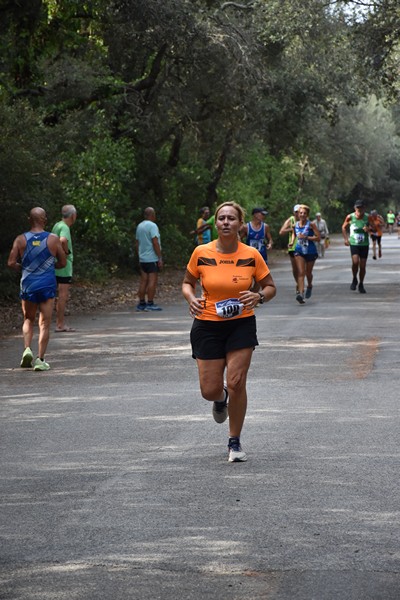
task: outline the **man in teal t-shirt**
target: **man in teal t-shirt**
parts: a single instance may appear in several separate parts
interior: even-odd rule
[[[75,222],[77,217],[77,211],[73,205],[66,205],[62,207],[62,220],[56,223],[52,229],[52,233],[56,234],[60,239],[63,249],[67,256],[67,262],[64,268],[55,270],[58,288],[58,296],[56,304],[56,332],[66,332],[75,331],[71,328],[66,326],[65,321],[65,312],[70,286],[72,282],[73,268],[73,249],[70,228]]]
[[[161,307],[154,303],[159,271],[162,267],[163,262],[162,260],[160,234],[156,222],[156,214],[154,208],[148,206],[144,212],[144,219],[137,225],[135,237],[136,237],[135,245],[140,267],[140,280],[138,294],[139,302],[136,308],[138,312],[161,311]]]
[[[357,200],[354,206],[354,212],[347,215],[342,226],[342,232],[345,245],[350,247],[352,262],[352,268],[353,280],[350,287],[351,290],[356,290],[358,285],[358,289],[360,293],[366,293],[363,283],[365,277],[369,246],[370,221],[369,217],[365,212],[365,208],[362,200]],[[348,235],[347,229],[350,230]]]

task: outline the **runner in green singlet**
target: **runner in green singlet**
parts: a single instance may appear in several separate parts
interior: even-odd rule
[[[347,215],[342,226],[342,232],[345,245],[350,246],[352,261],[352,270],[353,278],[350,289],[356,291],[358,283],[358,289],[360,293],[366,293],[363,282],[365,277],[369,246],[369,234],[371,229],[369,216],[365,212],[365,208],[362,200],[357,200],[354,206],[354,212]]]

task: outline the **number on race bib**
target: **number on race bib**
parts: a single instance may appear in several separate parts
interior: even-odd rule
[[[237,298],[231,298],[229,299],[223,300],[216,303],[215,304],[217,315],[223,318],[231,318],[239,316],[242,313],[244,306]]]

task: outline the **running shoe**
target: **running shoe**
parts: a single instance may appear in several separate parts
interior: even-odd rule
[[[300,304],[304,305],[305,304],[305,300],[304,299],[303,294],[299,293],[296,295],[296,299],[299,303]]]
[[[365,294],[366,292],[366,291],[362,283],[360,283],[358,287],[359,294],[360,293],[361,293]]]
[[[377,260],[376,256],[374,255],[372,258],[375,260]]]
[[[241,446],[239,437],[230,437],[228,443],[228,451],[229,453],[228,458],[228,462],[243,462],[247,461],[247,457],[245,452],[243,451]]]
[[[34,364],[34,371],[46,371],[50,370],[50,366],[43,358],[43,360],[38,357],[35,361]]]
[[[20,367],[25,368],[31,368],[32,366],[33,358],[33,354],[30,348],[28,346],[24,351],[22,357],[21,364],[20,362]]]
[[[158,305],[153,303],[154,304],[147,303],[146,308],[147,311],[162,311],[163,309],[159,306]]]
[[[139,303],[136,308],[136,311],[141,312],[147,312],[147,304],[145,303]]]
[[[357,285],[358,281],[357,278],[353,278],[352,285],[351,283],[350,289],[353,290],[353,291],[357,289]]]
[[[308,299],[311,297],[312,293],[312,287],[307,287],[306,289],[305,298]]]
[[[225,400],[218,402],[213,402],[213,407],[212,412],[214,420],[218,423],[221,424],[227,420],[228,414],[228,391],[226,386],[224,384]]]

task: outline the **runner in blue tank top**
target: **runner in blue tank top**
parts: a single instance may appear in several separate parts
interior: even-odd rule
[[[41,208],[37,207],[30,211],[31,230],[18,236],[14,241],[8,260],[8,266],[17,272],[21,272],[20,295],[24,318],[23,329],[22,327],[25,348],[20,367],[34,367],[35,372],[49,370],[50,366],[44,359],[49,339],[50,325],[56,292],[55,259],[57,259],[57,266],[62,267],[66,265],[66,255],[57,236],[44,231],[44,227],[47,221],[46,212]],[[33,354],[31,348],[35,318],[38,308],[40,312],[39,323],[39,333],[38,356],[32,366]]]
[[[57,283],[55,275],[55,258],[48,248],[48,239],[51,234],[45,231],[37,233],[30,231],[24,234],[26,244],[21,264],[22,268],[22,274],[20,284],[20,299],[27,300],[37,303],[46,299],[55,297]]]
[[[298,288],[298,292],[295,299],[301,304],[305,304],[304,298],[310,298],[312,293],[313,269],[315,261],[318,257],[318,252],[315,242],[320,241],[320,235],[316,225],[309,220],[309,216],[310,208],[306,205],[301,204],[299,208],[298,213],[299,220],[295,223],[293,233],[292,244],[296,238],[296,244],[294,250],[294,255],[297,267]],[[304,278],[307,277],[308,285],[304,295]]]
[[[273,242],[269,225],[264,222],[267,211],[263,208],[257,207],[252,210],[252,220],[249,222],[243,225],[240,231],[240,237],[247,245],[257,249],[263,258],[266,264],[268,264],[267,250],[272,249]],[[256,292],[259,291],[259,287],[257,283],[252,286],[252,291]]]
[[[267,211],[263,208],[256,207],[252,211],[252,220],[243,226],[240,233],[241,238],[244,239],[246,244],[257,249],[263,257],[266,264],[268,264],[267,250],[272,248],[273,243],[269,225],[264,222]]]

